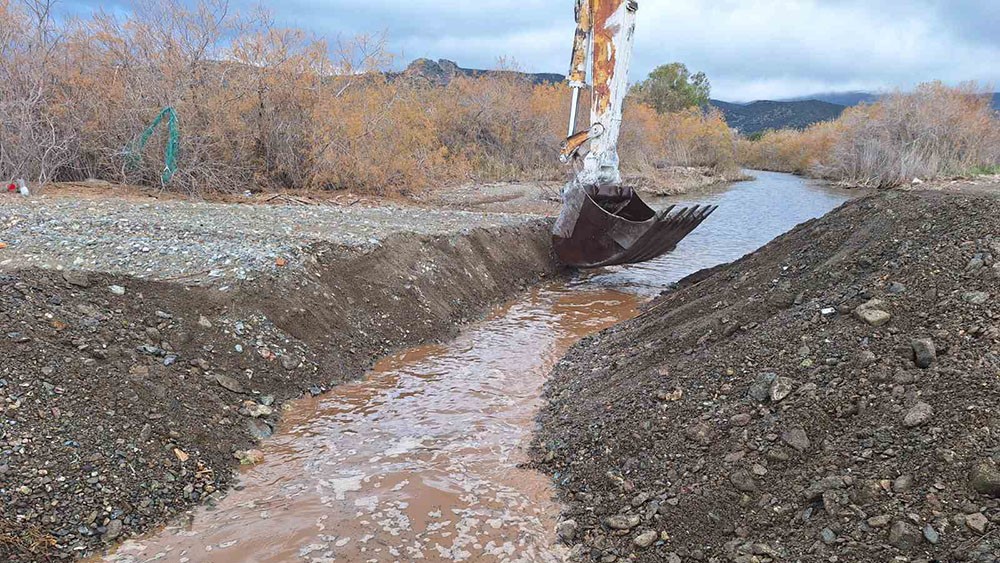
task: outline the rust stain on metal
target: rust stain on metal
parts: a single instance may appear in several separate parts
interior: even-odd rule
[[[592,0],[576,0],[576,16],[577,28],[575,33],[569,80],[572,83],[584,84],[586,80],[587,47],[592,26]]]
[[[611,87],[614,76],[617,56],[615,38],[619,31],[619,25],[610,22],[623,3],[623,0],[591,0],[593,13],[593,70],[594,98],[593,102],[596,113],[602,114],[609,110],[612,96]]]

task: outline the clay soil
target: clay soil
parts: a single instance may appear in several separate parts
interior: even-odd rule
[[[897,192],[874,195],[847,204],[822,219],[808,222],[737,262],[695,275],[655,301],[640,317],[580,343],[556,368],[549,384],[534,453],[539,467],[552,476],[568,509],[558,531],[580,560],[617,561],[997,561],[1000,556],[1000,410],[1000,198],[990,193]]]
[[[0,281],[0,561],[46,561],[85,557],[159,525],[192,504],[212,501],[230,484],[239,461],[252,462],[255,443],[272,432],[286,399],[320,393],[337,383],[360,376],[373,360],[395,349],[449,336],[462,324],[544,276],[555,274],[546,221],[528,219],[517,224],[468,229],[451,235],[392,235],[373,248],[316,243],[301,253],[299,266],[285,275],[265,277],[227,291],[117,275],[30,269],[7,270]]]

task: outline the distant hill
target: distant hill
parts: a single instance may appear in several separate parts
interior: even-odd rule
[[[993,107],[999,111],[1000,111],[1000,93],[996,93],[993,97]]]
[[[728,124],[746,136],[771,129],[803,129],[815,123],[838,118],[846,108],[845,106],[812,99],[799,101],[758,101],[746,104],[738,104],[715,100],[710,100],[710,105],[723,111]]]
[[[535,84],[559,83],[565,80],[565,76],[552,73],[527,73],[504,70],[484,70],[463,68],[453,61],[442,59],[435,61],[424,58],[413,61],[404,71],[396,76],[425,79],[436,85],[446,85],[456,77],[462,76],[469,77],[487,76],[491,75],[504,76],[512,75],[524,78]]]
[[[823,93],[799,97],[783,99],[778,101],[801,101],[816,100],[843,106],[850,107],[864,103],[874,103],[880,99],[882,95],[868,92],[854,91],[852,92],[841,92]]]

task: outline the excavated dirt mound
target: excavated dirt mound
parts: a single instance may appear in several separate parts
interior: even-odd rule
[[[229,484],[237,458],[252,462],[254,442],[272,433],[283,401],[359,376],[372,360],[393,349],[447,336],[460,324],[554,270],[546,221],[474,230],[455,236],[396,236],[370,252],[322,244],[309,249],[302,269],[275,280],[249,283],[232,292],[106,275],[20,269],[0,277],[0,561],[41,561],[81,557],[157,525],[193,503],[209,501]]]
[[[1000,554],[1000,308],[1000,199],[994,196],[912,192],[880,194],[850,203],[821,219],[803,225],[742,260],[683,282],[678,290],[660,297],[641,317],[579,344],[557,367],[550,382],[535,451],[540,468],[552,474],[569,508],[558,532],[581,559],[659,561],[997,561]]]

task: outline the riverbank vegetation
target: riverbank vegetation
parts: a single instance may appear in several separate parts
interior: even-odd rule
[[[345,189],[382,195],[414,192],[444,184],[480,181],[564,179],[569,171],[556,160],[565,132],[569,92],[562,84],[534,84],[513,73],[493,73],[477,77],[457,77],[445,86],[387,71],[393,66],[382,36],[363,36],[329,45],[300,30],[282,28],[266,12],[237,13],[223,0],[140,2],[127,14],[101,12],[75,21],[53,17],[51,0],[0,0],[0,176],[4,181],[22,176],[32,182],[100,180],[190,192],[292,189]],[[719,114],[687,110],[659,113],[640,102],[630,103],[622,155],[627,174],[644,174],[663,165],[736,167],[735,140]],[[142,143],[143,134],[162,109],[174,109],[177,143],[172,145],[168,118]]]
[[[852,185],[875,188],[895,187],[918,179],[925,180],[977,174],[1000,169],[1000,117],[991,105],[991,100],[973,83],[953,88],[937,82],[920,85],[914,92],[892,94],[873,104],[849,108],[838,120],[816,124],[802,131],[788,130],[768,132],[753,140],[740,140],[740,160],[745,166],[816,176]]]

